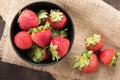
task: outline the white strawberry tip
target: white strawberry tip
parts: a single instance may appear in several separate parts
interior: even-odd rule
[[[91,58],[91,53],[92,55],[93,51],[88,50],[90,51],[84,51],[81,56],[75,56],[75,60],[76,62],[73,67],[74,68],[79,68],[81,70],[84,66],[88,66],[90,64]]]
[[[92,35],[85,39],[85,42],[86,46],[90,46],[91,45],[95,46],[101,39],[101,35],[96,34],[92,34]]]
[[[109,66],[115,66],[116,64],[117,59],[120,55],[120,52],[118,50],[112,58],[111,62],[110,62]]]
[[[58,10],[54,9],[56,10],[50,10],[50,18],[52,22],[60,22],[61,21],[63,17],[63,13]]]
[[[53,61],[57,60],[57,62],[60,58],[59,54],[58,56],[58,51],[57,50],[58,46],[57,45],[53,45],[51,42],[50,47],[50,51],[52,55],[52,59]]]

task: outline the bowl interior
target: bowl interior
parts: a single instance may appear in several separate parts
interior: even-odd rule
[[[58,9],[63,12],[66,16],[68,20],[66,26],[68,29],[68,38],[70,41],[70,47],[68,51],[69,53],[69,51],[72,46],[74,38],[74,29],[72,21],[69,15],[64,9],[57,5],[53,3],[47,2],[37,2],[30,4],[26,6],[20,10],[21,11],[25,9],[29,9],[35,12],[36,13],[40,11],[38,10],[44,9],[48,10],[48,11],[52,9]],[[16,52],[21,58],[29,63],[36,65],[44,66],[53,64],[57,62],[58,61],[53,61],[50,59],[46,61],[44,61],[40,63],[36,63],[31,60],[27,55],[26,53],[29,51],[25,50],[21,50],[15,46],[14,41],[14,36],[20,31],[22,30],[19,28],[19,24],[17,22],[19,16],[19,12],[18,12],[14,18],[11,25],[10,36],[13,47]],[[62,58],[59,60],[60,61]]]

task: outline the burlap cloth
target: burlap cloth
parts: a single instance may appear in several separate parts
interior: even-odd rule
[[[116,50],[120,50],[120,12],[115,9],[106,3],[101,0],[47,0],[56,3],[65,9],[70,15],[73,21],[75,30],[75,37],[73,46],[69,53],[63,60],[56,64],[51,66],[46,67],[42,67],[34,66],[25,62],[20,58],[16,54],[11,45],[9,33],[10,32],[10,28],[11,22],[13,18],[18,11],[20,9],[26,5],[30,3],[35,2],[35,0],[0,0],[0,13],[3,18],[6,22],[5,30],[1,41],[0,44],[1,45],[2,53],[0,53],[2,56],[2,61],[19,65],[27,67],[34,69],[46,71],[50,72],[56,79],[57,80],[120,80],[120,75],[119,77],[120,71],[120,59],[118,59],[117,64],[117,66],[113,68],[107,68],[100,64],[99,69],[96,73],[90,74],[86,74],[82,73],[75,69],[73,69],[74,59],[73,61],[73,56],[76,55],[80,55],[81,53],[84,49],[85,48],[84,43],[84,39],[93,33],[98,33],[102,35],[104,42],[104,47],[102,48],[110,47],[114,48]]]

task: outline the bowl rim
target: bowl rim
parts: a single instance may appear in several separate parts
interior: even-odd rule
[[[13,18],[11,23],[10,30],[10,40],[13,48],[18,56],[26,62],[32,65],[44,67],[45,66],[50,66],[54,64],[54,66],[56,62],[57,63],[61,61],[62,61],[62,60],[66,55],[67,57],[67,55],[70,51],[70,49],[71,49],[74,42],[74,34],[75,36],[74,27],[73,20],[72,19],[68,13],[63,7],[56,3],[47,1],[35,1],[37,2],[33,2],[26,5],[21,8]],[[40,4],[38,3],[48,3],[52,5],[56,6],[60,9],[65,12],[65,15],[66,13],[69,18],[71,22],[72,26],[72,32],[73,30],[72,35],[72,40],[70,42],[70,46],[68,52],[67,50],[67,54],[62,58],[57,61],[55,61],[48,63],[44,63],[44,64],[32,62],[22,57],[24,56],[20,55],[20,54],[15,48],[14,42],[11,34],[12,34],[12,27],[13,23],[19,12],[20,11],[24,10],[26,7],[36,4]]]

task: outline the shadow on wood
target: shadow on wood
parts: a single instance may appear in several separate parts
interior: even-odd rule
[[[56,80],[49,72],[41,71],[39,71],[27,68],[15,65],[6,63],[0,61],[0,80]]]

